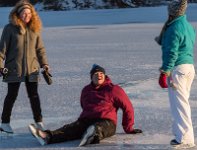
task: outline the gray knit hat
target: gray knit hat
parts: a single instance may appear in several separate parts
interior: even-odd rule
[[[184,15],[187,7],[187,0],[173,0],[168,6],[168,14],[172,16],[178,17],[179,16]]]

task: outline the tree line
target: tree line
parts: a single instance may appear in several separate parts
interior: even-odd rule
[[[43,10],[61,10],[80,9],[87,9],[91,8],[98,9],[119,8],[137,7],[163,5],[161,4],[166,4],[172,0],[130,0],[25,0],[28,1],[34,5],[38,3],[44,4],[43,5]],[[10,6],[14,6],[19,0],[0,0],[0,7]],[[197,0],[188,0],[188,2],[193,3],[197,3]],[[102,3],[102,5],[98,5],[101,3]]]

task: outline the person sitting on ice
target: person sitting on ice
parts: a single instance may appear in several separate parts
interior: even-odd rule
[[[37,138],[41,145],[43,145],[55,143],[64,142],[69,140],[82,139],[79,146],[82,146],[88,144],[94,144],[98,143],[103,139],[114,135],[116,131],[117,121],[117,113],[119,108],[121,108],[123,112],[122,124],[124,131],[128,134],[133,134],[142,133],[142,129],[136,129],[132,126],[134,126],[134,109],[131,102],[129,98],[121,87],[113,84],[109,77],[105,73],[105,69],[97,64],[94,64],[90,72],[91,83],[83,88],[81,95],[80,102],[81,102],[82,112],[77,120],[58,129],[53,131],[47,130],[43,131],[37,128],[32,124],[28,126],[33,135]]]

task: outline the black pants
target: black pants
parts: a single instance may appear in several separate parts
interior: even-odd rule
[[[1,118],[2,119],[2,123],[9,123],[10,121],[11,114],[13,106],[18,95],[19,88],[21,83],[20,82],[17,82],[13,83],[8,83],[8,89],[7,96],[5,98],[4,103],[3,110]],[[42,116],[41,112],[40,101],[38,93],[38,83],[36,82],[30,82],[26,81],[25,83],[28,95],[33,113],[34,118],[35,122],[41,122],[42,120]]]
[[[96,130],[96,134],[98,135],[99,140],[101,140],[107,137],[113,136],[115,134],[116,130],[116,126],[113,122],[113,121],[106,119],[94,119],[89,120],[85,119],[87,120],[78,120],[72,123],[64,125],[64,126],[56,130],[52,131],[47,130],[46,132],[49,134],[49,143],[47,144],[63,142],[71,140],[81,139],[84,133],[90,125],[95,125]]]

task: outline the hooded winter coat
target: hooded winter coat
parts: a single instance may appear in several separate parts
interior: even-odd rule
[[[130,100],[122,88],[117,85],[113,84],[108,76],[107,75],[105,81],[102,86],[97,89],[95,87],[92,82],[88,85],[83,88],[80,101],[81,101],[82,112],[79,118],[80,119],[99,119],[97,118],[104,119],[108,119],[113,121],[116,126],[117,122],[117,111],[121,108],[123,112],[122,124],[123,128],[126,133],[130,133],[133,129],[134,121],[134,110],[132,104]]]
[[[32,18],[29,24],[25,25],[23,23],[20,19],[17,11],[20,6],[20,2],[11,12],[9,16],[9,24],[6,25],[3,30],[0,43],[0,68],[7,68],[9,71],[7,77],[2,81],[9,82],[24,82],[26,77],[28,77],[29,82],[38,82],[39,78],[39,70],[42,65],[48,64],[47,60],[46,53],[40,32],[41,30],[41,22],[37,14],[32,5],[28,3],[28,4],[31,8],[32,16]]]

